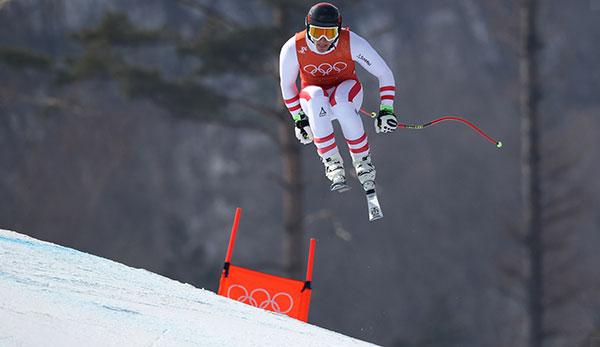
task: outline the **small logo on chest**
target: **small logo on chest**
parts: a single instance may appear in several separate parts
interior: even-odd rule
[[[301,54],[305,54],[307,50],[307,47],[305,46],[303,46],[297,51]]]

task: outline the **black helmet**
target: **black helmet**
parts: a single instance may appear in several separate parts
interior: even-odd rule
[[[321,2],[312,6],[309,11],[306,17],[305,23],[307,26],[310,25],[325,27],[330,27],[337,26],[341,28],[342,18],[337,7],[329,3],[325,2]]]
[[[336,36],[333,42],[337,41],[339,34],[337,34],[341,30],[342,18],[339,12],[338,8],[330,3],[325,2],[321,2],[312,6],[309,11],[305,19],[307,34],[310,33],[310,26],[321,27],[337,27],[337,30]],[[308,35],[309,40],[314,42],[312,37]]]

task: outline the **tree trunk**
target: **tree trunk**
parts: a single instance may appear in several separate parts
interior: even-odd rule
[[[283,195],[283,214],[284,234],[283,247],[284,269],[288,276],[295,278],[302,278],[303,266],[305,258],[305,240],[303,219],[304,215],[304,186],[302,172],[302,161],[300,155],[300,148],[293,134],[292,121],[286,109],[282,109],[285,114],[278,126],[279,143],[282,155]],[[294,22],[285,19],[293,17],[292,5],[286,2],[277,2],[273,7],[273,16],[274,24],[282,35],[280,39],[282,44],[289,38],[286,33],[290,32]],[[278,100],[276,108],[280,109],[282,100]],[[278,59],[274,64],[278,65]]]
[[[304,228],[303,223],[304,209],[303,202],[304,188],[302,180],[302,163],[300,155],[300,148],[297,144],[294,137],[291,132],[291,125],[282,121],[279,125],[279,138],[282,150],[283,196],[283,213],[284,235],[283,246],[284,268],[287,274],[292,277],[301,277],[304,263]]]
[[[526,234],[529,263],[529,274],[527,286],[529,333],[529,343],[531,347],[542,347],[544,340],[544,307],[543,303],[544,291],[544,251],[542,241],[541,213],[540,162],[538,124],[538,115],[537,111],[539,92],[536,55],[538,48],[536,29],[536,18],[537,0],[521,0],[520,17],[521,42],[519,64],[521,89],[520,104],[522,120],[521,125],[521,141],[523,218],[524,228]]]

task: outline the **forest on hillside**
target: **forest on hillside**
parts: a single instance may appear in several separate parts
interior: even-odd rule
[[[277,61],[282,44],[304,27],[304,18],[313,1],[277,0],[0,0],[0,227],[146,269],[201,288],[216,290],[236,206],[243,208],[233,263],[267,272],[302,278],[309,237],[317,238],[310,323],[384,346],[587,346],[600,336],[600,183],[597,176],[600,171],[600,8],[593,1],[519,0],[481,2],[473,0],[337,1],[345,25],[368,40],[390,66],[396,81],[395,111],[400,122],[421,124],[445,115],[457,115],[472,121],[505,144],[500,150],[462,124],[447,122],[421,130],[399,129],[394,134],[376,134],[370,118],[363,119],[369,138],[384,219],[369,223],[364,195],[355,177],[348,177],[353,189],[343,195],[331,193],[314,146],[302,146],[294,136],[294,124],[281,99]],[[363,107],[370,112],[380,107],[377,79],[357,67],[365,92]],[[526,155],[533,134],[534,161]],[[523,84],[527,76],[534,77],[534,84]],[[528,223],[531,210],[537,223]],[[533,4],[529,18],[523,10]]]

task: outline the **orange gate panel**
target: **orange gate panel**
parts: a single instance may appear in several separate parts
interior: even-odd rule
[[[237,266],[231,264],[231,256],[236,237],[241,211],[238,207],[235,216],[224,266],[221,276],[218,294],[256,307],[286,315],[307,322],[311,295],[311,285],[314,259],[315,239],[310,240],[306,279],[305,281],[276,276]]]

